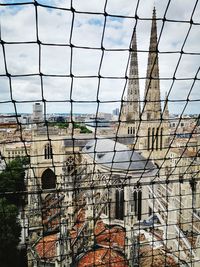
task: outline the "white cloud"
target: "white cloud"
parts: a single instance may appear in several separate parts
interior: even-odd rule
[[[38,7],[38,20],[39,40],[44,43],[61,44],[69,44],[70,32],[71,28],[72,16],[72,12],[68,11],[59,10],[55,9],[51,9],[43,7]]]
[[[74,75],[79,76],[97,76],[98,74],[100,62],[102,54],[102,52],[101,50],[97,50],[81,49],[74,48],[73,51],[73,55],[72,70]]]
[[[37,44],[6,44],[5,47],[5,52],[8,71],[10,74],[17,75],[22,75],[31,73],[36,74],[34,73],[39,73],[39,68],[38,64],[39,60],[39,48]]]
[[[7,101],[10,101],[11,100],[10,91],[9,81],[7,77],[0,77],[0,85],[1,99],[0,97],[1,101],[0,99],[1,102]]]
[[[33,5],[24,5],[26,6],[21,6],[18,9],[10,7],[4,6],[6,7],[1,7],[1,36],[2,40],[10,42],[15,41],[36,41],[36,37],[35,16],[35,9]]]
[[[43,47],[42,45],[41,59],[42,57],[41,64],[41,72],[45,74],[60,75],[69,75],[70,71],[70,48],[66,46],[62,47],[54,46],[48,46],[44,45]]]
[[[17,101],[35,101],[35,102],[41,99],[41,87],[40,78],[39,76],[36,76],[32,77],[18,77],[12,78],[12,92],[13,98]]]

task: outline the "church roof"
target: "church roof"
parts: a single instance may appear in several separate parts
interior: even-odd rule
[[[41,238],[35,246],[35,250],[37,253],[40,259],[50,261],[55,261],[56,257],[56,243],[58,242],[58,238],[57,234],[53,234],[51,235],[46,236],[42,238]]]
[[[80,260],[77,265],[78,267],[97,266],[101,266],[120,267],[128,267],[128,264],[124,256],[124,255],[117,251],[110,248],[105,248],[101,247],[103,248],[98,248],[94,250],[92,250],[85,254]]]
[[[95,139],[97,140],[92,140],[88,142],[82,151],[85,153],[90,155],[98,165],[99,164],[111,169],[115,169],[125,171],[129,170],[130,171],[140,171],[145,170],[147,171],[152,170],[156,168],[152,162],[151,161],[147,161],[140,153],[130,150],[127,146],[124,145],[109,139]]]

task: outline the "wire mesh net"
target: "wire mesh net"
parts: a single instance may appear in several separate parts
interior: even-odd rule
[[[1,150],[0,193],[0,214],[1,218],[0,235],[0,258],[1,266],[110,266],[114,267],[141,266],[153,267],[160,266],[200,266],[200,252],[199,233],[200,229],[199,152],[200,139],[199,130],[199,71],[200,53],[199,46],[200,10],[199,1],[139,1],[97,0],[88,2],[77,0],[53,0],[27,1],[5,0],[0,2],[1,23],[0,28],[0,81],[1,87],[0,110],[0,144]]]

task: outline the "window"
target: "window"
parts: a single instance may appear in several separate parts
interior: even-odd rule
[[[141,220],[142,208],[142,192],[143,191],[139,190],[138,195],[138,214],[136,215],[138,215],[137,219],[140,220]]]
[[[56,177],[54,173],[51,169],[46,169],[43,173],[41,179],[42,185],[42,189],[52,189],[56,187]]]
[[[148,128],[148,142],[147,149],[150,150],[150,130],[152,129]]]
[[[163,146],[163,128],[161,128],[160,139],[160,150],[162,150]]]
[[[123,220],[124,216],[124,190],[121,188],[117,189],[116,190],[116,203],[115,201],[116,205],[115,210],[116,219]]]
[[[152,210],[149,206],[149,216],[153,215],[152,214]]]
[[[44,155],[45,159],[52,159],[53,157],[52,146],[50,144],[46,144],[48,145],[45,145],[44,151]]]
[[[105,205],[104,212],[108,217],[110,214],[110,202],[109,202]]]
[[[139,189],[139,191],[136,187],[133,193],[134,211],[136,217],[138,221],[141,220],[142,208],[142,192],[140,187]]]
[[[137,214],[137,203],[138,199],[137,192],[136,189],[133,194],[134,194],[134,207],[135,217]]]
[[[154,149],[154,142],[155,140],[154,135],[155,129],[153,127],[152,132],[152,152]]]
[[[159,136],[158,138],[159,134],[159,128],[157,128],[156,133],[156,138],[155,136],[156,140],[156,150],[158,150],[158,140]]]

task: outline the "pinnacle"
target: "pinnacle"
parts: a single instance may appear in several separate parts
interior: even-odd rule
[[[153,11],[153,18],[156,18],[156,9],[154,4]]]

